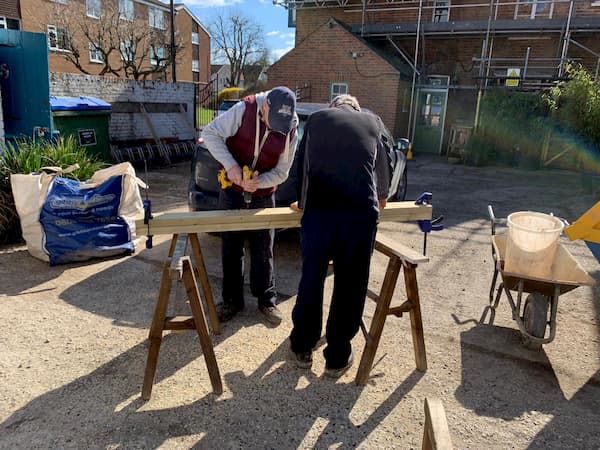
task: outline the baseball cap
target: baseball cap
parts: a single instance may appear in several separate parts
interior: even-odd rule
[[[272,89],[267,95],[267,103],[269,106],[269,124],[271,128],[282,133],[287,134],[292,128],[296,104],[295,94],[288,88],[284,86],[280,86]]]

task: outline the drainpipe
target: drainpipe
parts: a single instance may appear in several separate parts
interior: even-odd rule
[[[416,80],[417,73],[416,66],[418,62],[418,52],[420,36],[420,30],[422,10],[423,0],[419,0],[419,8],[415,44],[415,51],[414,58],[415,68],[413,71],[412,83],[411,92],[411,96],[408,126],[407,135],[412,143],[414,140],[414,127],[412,126],[413,118],[413,111],[418,106],[413,104],[414,100]],[[414,117],[414,121],[416,124],[416,117],[417,111],[415,111]]]
[[[177,82],[176,75],[176,54],[175,35],[174,0],[170,0],[170,40],[171,54],[172,62],[171,60],[172,70],[172,82],[175,83]]]
[[[574,0],[571,0],[570,4],[569,13],[566,26],[563,43],[563,47],[562,51],[561,58],[558,75],[559,78],[562,78],[565,70],[566,60],[567,57],[570,38],[570,27],[574,6]]]

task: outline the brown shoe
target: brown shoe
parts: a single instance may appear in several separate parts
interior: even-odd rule
[[[266,320],[271,324],[276,326],[280,324],[283,320],[283,316],[280,310],[274,305],[259,305],[258,308]]]

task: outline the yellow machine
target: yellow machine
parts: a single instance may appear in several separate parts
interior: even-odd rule
[[[571,240],[579,239],[600,244],[600,202],[598,202],[571,225],[565,228],[565,233],[569,238]]]

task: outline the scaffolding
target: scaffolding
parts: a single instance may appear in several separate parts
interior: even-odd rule
[[[569,47],[573,45],[595,57],[597,61],[594,76],[598,79],[600,68],[600,54],[582,44],[572,37],[574,32],[589,33],[600,32],[600,10],[588,16],[582,13],[576,17],[576,0],[482,0],[477,3],[456,4],[451,1],[429,0],[275,0],[276,4],[295,9],[343,8],[344,13],[360,13],[360,24],[356,21],[351,27],[353,32],[367,40],[384,39],[408,65],[412,72],[410,104],[407,134],[413,139],[416,122],[416,92],[425,74],[418,60],[425,61],[425,43],[427,37],[452,36],[482,36],[481,55],[477,58],[472,58],[475,85],[470,88],[477,90],[476,125],[482,92],[492,87],[503,87],[522,90],[539,90],[546,89],[565,79],[565,70],[568,63],[577,59],[569,58]],[[560,35],[556,58],[531,57],[532,47],[527,48],[525,56],[520,58],[494,57],[494,46],[496,38],[517,35],[531,36],[536,33]],[[366,15],[370,13],[394,11],[410,12],[417,20],[404,23],[366,23]],[[477,19],[451,21],[454,14],[479,8],[487,11],[483,14],[469,16]],[[412,56],[398,45],[394,38],[411,38],[416,39]],[[450,83],[449,89],[465,88],[465,86],[455,86]],[[568,12],[565,16],[563,6],[568,6]],[[563,13],[557,13],[561,5]]]

